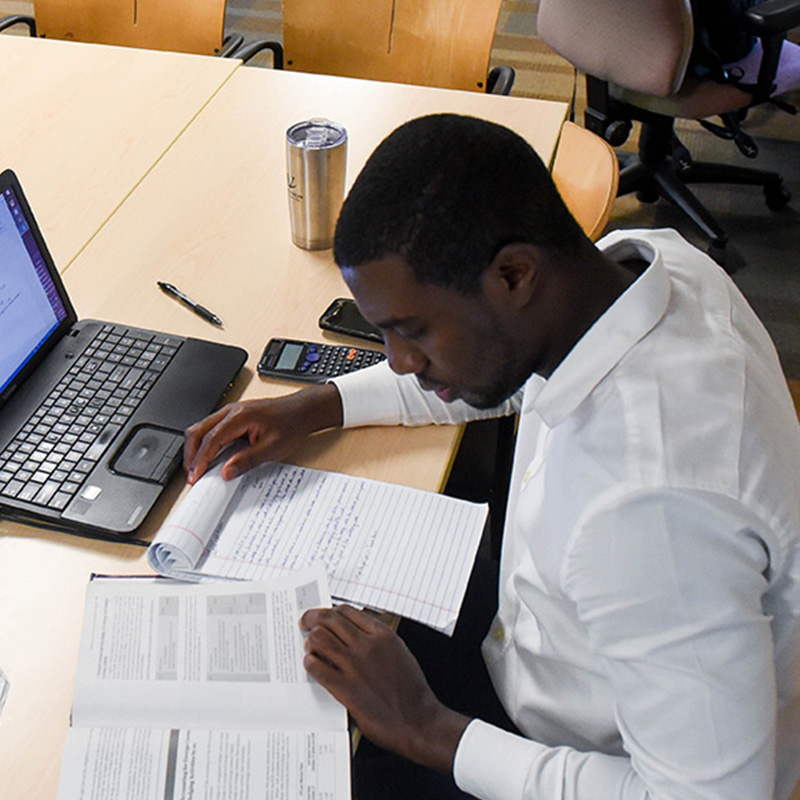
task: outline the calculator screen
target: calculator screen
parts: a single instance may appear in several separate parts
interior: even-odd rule
[[[281,353],[275,368],[278,369],[293,369],[298,362],[302,354],[304,348],[302,344],[287,343],[284,347]]]

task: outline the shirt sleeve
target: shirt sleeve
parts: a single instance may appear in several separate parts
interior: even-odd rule
[[[429,424],[460,424],[479,419],[510,415],[518,410],[522,391],[500,406],[486,410],[479,410],[462,401],[444,403],[432,392],[423,391],[414,375],[397,375],[385,362],[333,379],[342,399],[344,428],[371,425],[401,425],[415,426]]]
[[[483,800],[558,800],[563,797],[572,800],[612,800],[616,798],[647,798],[640,785],[633,793],[626,788],[633,774],[628,759],[596,753],[584,753],[568,747],[549,747],[508,732],[479,720],[472,720],[462,736],[454,761],[454,777],[460,789]]]
[[[732,500],[701,492],[645,492],[631,495],[585,515],[571,543],[562,578],[563,587],[586,628],[591,649],[609,683],[617,723],[627,757],[541,745],[473,721],[458,747],[454,771],[458,786],[484,800],[657,798],[664,800],[706,800],[736,797],[772,800],[775,788],[776,689],[770,620],[762,608],[773,549],[764,526]]]

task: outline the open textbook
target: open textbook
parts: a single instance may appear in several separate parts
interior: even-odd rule
[[[487,516],[487,507],[437,494],[372,480],[279,463],[267,463],[231,481],[222,480],[220,460],[193,487],[161,527],[148,551],[149,563],[156,573],[189,581],[207,577],[252,580],[275,577],[320,561],[326,568],[333,597],[362,606],[393,612],[451,634],[454,629]]]
[[[158,578],[94,578],[88,587],[71,721],[62,763],[58,800],[202,800],[229,798],[239,800],[347,800],[350,796],[350,765],[346,710],[325,690],[309,678],[302,665],[304,637],[297,624],[303,609],[330,604],[324,571],[319,568],[267,583],[217,583],[185,584]]]

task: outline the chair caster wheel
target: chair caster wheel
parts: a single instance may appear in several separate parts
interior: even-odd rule
[[[615,120],[610,123],[604,132],[604,137],[609,144],[613,147],[620,147],[627,140],[632,128],[632,124],[628,121],[622,120]]]
[[[785,187],[781,179],[764,187],[764,192],[766,203],[769,209],[775,211],[779,210],[785,207],[791,199],[791,191]]]

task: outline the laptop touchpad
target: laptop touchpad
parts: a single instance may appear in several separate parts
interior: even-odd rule
[[[135,430],[116,457],[112,465],[113,472],[141,479],[162,483],[166,483],[181,457],[184,440],[183,433],[161,428],[144,426]]]

